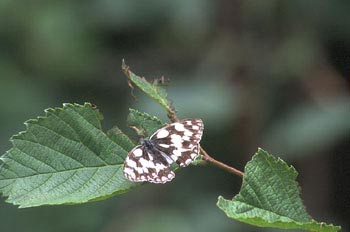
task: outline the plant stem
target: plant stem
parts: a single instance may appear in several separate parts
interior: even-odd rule
[[[167,115],[171,122],[175,122],[179,121],[179,120],[176,115],[177,114],[173,114],[169,112],[168,113]]]
[[[229,166],[221,162],[216,160],[210,156],[208,154],[201,146],[200,149],[200,150],[202,154],[202,159],[208,162],[209,162],[214,165],[225,170],[241,177],[243,177],[243,172],[239,170]]]

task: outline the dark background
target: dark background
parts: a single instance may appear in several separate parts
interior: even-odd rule
[[[350,5],[348,1],[276,1],[184,0],[174,1],[154,0],[142,1],[120,0],[80,1],[34,1],[2,0],[0,7],[0,154],[11,148],[10,136],[24,129],[23,121],[42,115],[45,108],[62,106],[63,102],[78,103],[90,102],[97,105],[105,117],[103,124],[105,131],[116,124],[124,128],[129,106],[166,119],[164,111],[149,99],[138,93],[138,102],[134,101],[120,67],[123,57],[135,73],[151,79],[163,76],[171,79],[169,95],[178,111],[179,118],[200,117],[205,121],[205,131],[202,144],[212,156],[241,170],[257,149],[261,147],[294,165],[299,172],[298,180],[302,187],[302,196],[309,212],[316,220],[341,224],[346,232],[349,227],[350,201],[349,167],[350,163],[350,109],[349,86],[350,64]],[[19,209],[0,200],[0,231],[52,232],[173,231],[279,231],[253,227],[227,218],[215,205],[218,194],[230,199],[238,193],[241,182],[240,178],[214,167],[209,166],[184,168],[171,183],[164,185],[146,185],[128,193],[103,201],[79,205]]]

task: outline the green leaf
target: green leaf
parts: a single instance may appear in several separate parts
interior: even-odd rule
[[[123,59],[122,68],[122,69],[132,84],[138,87],[150,97],[162,106],[168,113],[169,114],[173,114],[175,113],[170,102],[168,101],[167,97],[167,93],[166,89],[161,86],[157,84],[157,82],[152,83],[148,82],[145,78],[142,78],[136,75],[130,70],[129,66],[126,65]]]
[[[341,230],[339,226],[328,225],[322,222],[321,223],[314,221],[306,211],[301,199],[298,183],[296,182],[297,172],[291,165],[290,167],[282,160],[274,157],[263,150],[259,149],[250,162],[246,166],[240,193],[231,200],[226,200],[220,196],[217,203],[218,207],[225,212],[228,217],[253,225],[263,227],[270,227],[286,229],[299,229],[313,231],[336,231]]]
[[[88,103],[84,105],[72,104],[64,104],[64,108],[46,109],[46,116],[33,120],[26,121],[26,131],[13,136],[11,140],[13,147],[1,157],[2,162],[0,172],[0,193],[8,197],[6,201],[22,207],[30,207],[44,205],[66,204],[81,203],[104,198],[127,191],[137,184],[128,181],[123,177],[122,168],[124,160],[129,150],[134,144],[119,130],[109,137],[102,131],[100,122],[102,118],[100,113]]]
[[[156,130],[164,126],[166,124],[154,116],[152,116],[146,113],[142,113],[134,109],[129,109],[129,111],[130,111],[128,116],[127,123],[129,127],[135,127],[139,130],[139,134],[148,137],[153,134]]]
[[[128,151],[132,150],[135,146],[134,142],[126,135],[116,126],[114,127],[108,131],[107,132],[108,137],[110,138],[119,145],[125,150]]]

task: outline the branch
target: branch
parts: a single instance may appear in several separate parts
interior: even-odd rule
[[[243,177],[243,172],[239,170],[229,166],[221,162],[216,160],[210,156],[208,154],[201,146],[200,149],[200,150],[202,154],[202,159],[206,161],[211,163],[216,166],[241,177]]]

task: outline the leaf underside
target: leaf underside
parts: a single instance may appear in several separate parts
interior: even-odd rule
[[[171,103],[167,98],[167,92],[165,88],[157,83],[157,82],[152,83],[148,82],[145,78],[142,78],[134,74],[127,65],[126,65],[123,60],[122,67],[122,68],[127,77],[131,82],[132,84],[136,86],[145,93],[156,102],[162,106],[168,113],[169,114],[173,114],[175,113],[173,107],[172,109]]]
[[[137,185],[128,181],[123,177],[122,168],[124,160],[130,148],[134,146],[133,142],[117,128],[113,128],[107,135],[102,131],[100,122],[102,118],[98,111],[87,103],[85,105],[71,104],[65,104],[63,108],[48,109],[45,116],[34,120],[30,120],[25,123],[26,131],[12,137],[11,141],[14,146],[1,157],[2,163],[0,167],[0,192],[7,197],[7,202],[24,207],[59,204],[80,203],[106,198],[112,195],[124,192]]]
[[[289,167],[283,160],[275,158],[260,148],[249,163],[246,165],[241,189],[239,194],[235,196],[232,200],[227,200],[220,196],[217,203],[218,207],[225,212],[228,217],[253,225],[263,227],[271,227],[285,229],[297,229],[313,231],[339,231],[340,227],[314,221],[307,213],[300,197],[300,190],[298,184],[295,180],[297,176],[297,172],[293,167]]]

